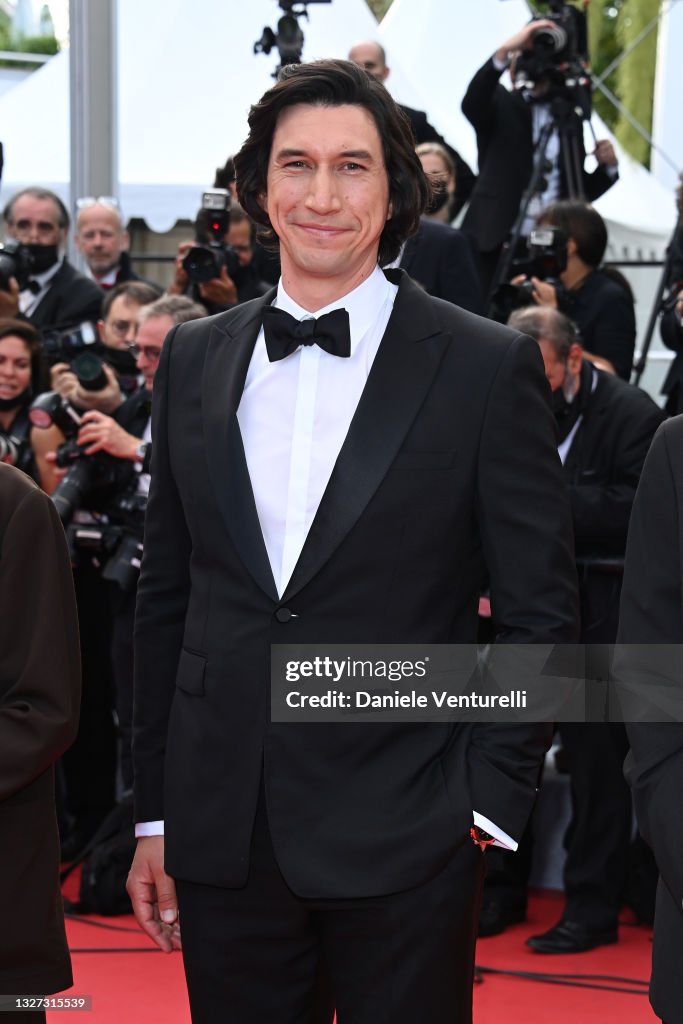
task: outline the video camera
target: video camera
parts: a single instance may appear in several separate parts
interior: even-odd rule
[[[280,59],[280,63],[273,73],[273,77],[277,78],[280,71],[286,65],[301,62],[304,42],[304,36],[297,20],[302,16],[308,18],[307,3],[330,3],[332,0],[279,0],[279,5],[284,13],[277,23],[277,33],[268,27],[264,27],[261,38],[254,43],[253,50],[254,54],[261,53],[270,54],[273,47],[277,48]]]
[[[518,285],[507,282],[501,284],[492,296],[490,318],[505,324],[514,310],[533,304],[531,277],[535,277],[561,288],[560,276],[566,268],[568,235],[561,229],[551,226],[543,226],[531,231],[526,247],[526,253],[522,258],[513,260],[511,264],[511,277],[525,275],[526,280]]]
[[[587,20],[585,12],[561,0],[549,0],[550,11],[541,17],[554,23],[552,28],[541,27],[534,33],[530,48],[519,55],[515,68],[515,88],[531,88],[546,80],[555,92],[569,92],[579,103],[583,117],[589,118],[591,105]]]
[[[215,188],[204,192],[202,196],[202,206],[197,220],[200,228],[205,228],[209,237],[208,243],[194,246],[188,251],[182,261],[182,266],[192,283],[200,284],[220,276],[221,268],[225,267],[228,274],[236,282],[239,277],[240,265],[237,251],[223,240],[230,224],[230,195],[227,190]]]

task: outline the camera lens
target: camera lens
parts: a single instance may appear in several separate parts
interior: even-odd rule
[[[85,352],[74,358],[71,365],[73,371],[76,375],[81,386],[88,391],[99,391],[105,388],[109,381],[104,371],[102,360],[92,352]]]

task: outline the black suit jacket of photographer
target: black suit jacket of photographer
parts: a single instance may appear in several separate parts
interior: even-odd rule
[[[76,270],[66,259],[65,260],[51,282],[48,290],[35,309],[27,318],[39,330],[73,327],[85,321],[95,322],[99,319],[104,293],[97,284]]]
[[[476,242],[480,252],[492,252],[504,242],[518,214],[523,194],[529,183],[533,167],[534,147],[531,106],[520,91],[508,91],[499,82],[502,72],[497,69],[491,57],[477,72],[470,83],[462,103],[462,111],[476,130],[479,160],[479,174],[462,227]],[[587,200],[593,201],[609,189],[616,180],[601,165],[592,172],[583,172],[583,186]],[[562,175],[561,198],[567,196],[562,157],[559,163]],[[586,159],[583,140],[579,138],[581,167]]]
[[[399,265],[431,295],[453,303],[476,314],[483,313],[481,286],[470,242],[464,233],[446,224],[423,217],[417,232],[407,240]]]

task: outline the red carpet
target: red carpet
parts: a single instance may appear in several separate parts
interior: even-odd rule
[[[157,952],[137,928],[132,917],[108,919],[89,917],[83,920],[70,920],[67,927],[73,956],[75,984],[70,994],[93,995],[93,1014],[85,1018],[82,1013],[65,1011],[47,1014],[49,1024],[62,1024],[85,1019],[96,1024],[137,1024],[191,1024],[180,955]],[[475,1024],[656,1024],[657,1019],[649,1008],[645,985],[584,978],[586,983],[637,988],[638,994],[574,987],[486,972],[482,983],[475,986]],[[644,981],[648,978],[651,946],[649,929],[625,924],[620,929],[620,943],[588,953],[563,957],[534,954],[524,944],[524,938],[555,923],[563,904],[558,893],[540,893],[532,898],[528,922],[508,930],[504,935],[480,941],[477,952],[477,965],[494,970],[619,977]]]

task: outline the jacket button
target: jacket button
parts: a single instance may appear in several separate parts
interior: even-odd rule
[[[285,607],[280,607],[282,608],[278,608],[275,614],[276,619],[281,623],[287,623],[293,616],[293,614],[289,608]]]

